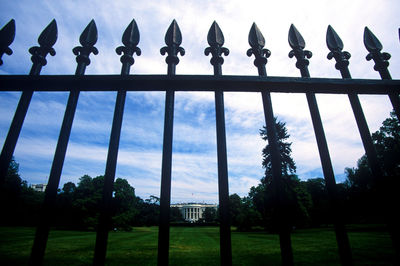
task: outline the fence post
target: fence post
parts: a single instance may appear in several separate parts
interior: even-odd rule
[[[7,174],[8,168],[12,158],[22,127],[30,103],[33,95],[33,90],[24,90],[22,93],[15,113],[4,143],[2,151],[0,155],[0,185],[2,185]],[[50,24],[43,30],[38,39],[39,46],[32,47],[28,50],[32,55],[31,59],[33,63],[29,75],[34,76],[39,75],[41,70],[47,63],[46,57],[48,53],[53,56],[57,53],[52,47],[55,43],[57,39],[57,25],[55,20],[52,20]],[[13,27],[14,22],[9,22],[8,33],[15,35],[15,26]],[[6,49],[6,53],[11,51]]]
[[[326,139],[319,111],[315,95],[314,93],[307,92],[306,95],[309,107],[317,142],[320,157],[325,180],[332,210],[332,217],[334,221],[334,225],[338,244],[339,254],[342,265],[353,265],[350,244],[339,207],[337,195],[337,191],[335,179]],[[309,78],[310,76],[308,69],[309,62],[306,58],[311,58],[312,54],[310,51],[304,50],[305,46],[305,41],[293,24],[292,24],[289,31],[289,43],[292,49],[289,54],[290,59],[294,56],[297,58],[296,67],[300,69],[301,75],[304,78]]]
[[[274,196],[278,211],[277,216],[277,223],[279,226],[279,231],[282,265],[293,265],[293,254],[289,226],[284,216],[287,211],[282,203],[284,195],[282,195],[283,191],[282,186],[281,158],[278,145],[275,122],[270,92],[264,90],[261,92],[262,96],[265,120],[267,127],[267,132],[268,142],[270,146],[272,170],[273,174],[273,186]],[[248,42],[252,48],[247,51],[249,58],[253,53],[255,57],[254,64],[257,67],[259,76],[263,77],[267,77],[266,67],[267,59],[271,53],[268,49],[262,49],[265,45],[265,40],[261,32],[254,22],[249,33]]]
[[[227,161],[226,139],[225,124],[223,91],[216,88],[215,93],[216,127],[217,143],[218,171],[219,204],[220,220],[220,253],[221,265],[232,265],[231,237],[230,226],[229,199],[228,170]],[[224,54],[226,57],[229,53],[229,50],[223,46],[224,42],[224,36],[218,24],[214,21],[208,32],[207,38],[208,44],[211,46],[205,49],[205,55],[213,54],[210,61],[213,66],[215,76],[222,76],[222,65],[224,61],[221,55]]]
[[[110,227],[111,215],[112,195],[116,169],[120,137],[126,94],[126,90],[122,88],[118,90],[116,101],[113,120],[109,143],[109,147],[108,152],[104,179],[103,198],[103,203],[98,226],[96,238],[96,242],[93,265],[104,265],[106,257],[108,234]],[[130,68],[134,63],[133,53],[135,53],[139,56],[141,55],[141,51],[139,47],[137,47],[140,37],[138,28],[135,20],[132,20],[123,34],[122,41],[125,46],[121,46],[116,49],[117,54],[121,55],[123,53],[120,60],[122,63],[121,76],[129,75]]]
[[[31,265],[40,265],[42,264],[48,237],[49,233],[50,221],[55,202],[63,165],[72,125],[79,95],[79,90],[75,89],[71,89],[65,112],[63,121],[59,136],[46,190],[39,223],[36,232],[29,263]],[[86,66],[90,64],[89,54],[92,53],[97,54],[98,50],[93,46],[97,41],[97,28],[93,19],[84,30],[80,37],[80,42],[83,47],[76,47],[72,50],[77,57],[76,60],[78,64],[76,70],[75,75],[84,75]]]
[[[174,104],[174,90],[169,87],[166,92],[164,126],[163,147],[161,180],[160,203],[160,215],[158,241],[158,265],[168,265],[169,255],[169,226],[170,206],[171,184],[172,152],[173,130]],[[177,23],[174,19],[169,27],[165,36],[165,42],[167,46],[161,48],[160,53],[164,56],[167,52],[166,62],[168,65],[167,76],[174,76],[176,71],[176,66],[179,62],[178,53],[180,53],[182,57],[185,53],[184,49],[180,46],[182,42],[182,35]]]

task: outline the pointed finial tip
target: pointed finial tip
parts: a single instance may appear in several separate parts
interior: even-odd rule
[[[332,25],[328,25],[326,37],[326,42],[329,50],[333,51],[334,50],[342,50],[344,46],[342,41],[339,36],[331,26]]]
[[[222,31],[216,21],[214,21],[211,26],[208,33],[207,38],[207,40],[210,46],[214,46],[218,45],[222,46],[224,43],[224,37]]]
[[[168,45],[166,46],[175,45],[179,46],[182,42],[182,35],[178,24],[174,18],[167,31],[164,40],[165,38],[165,43]]]
[[[140,34],[135,20],[133,18],[132,20],[124,32],[122,37],[122,41],[125,46],[130,46],[128,47],[135,46],[139,43],[140,39]]]
[[[15,21],[16,20],[12,19],[6,24],[10,24],[14,26],[15,28]]]
[[[86,27],[82,33],[79,40],[82,46],[92,46],[97,42],[98,34],[96,24],[93,18]]]
[[[58,32],[57,25],[55,19],[53,19],[44,30],[43,30],[38,39],[38,43],[42,46],[51,47],[55,44],[58,36]]]
[[[376,51],[380,51],[384,48],[383,47],[379,40],[372,32],[368,27],[365,27],[364,30],[364,34],[363,38],[364,40],[364,44],[366,48],[369,52]]]
[[[253,23],[249,33],[248,40],[249,43],[251,47],[256,48],[257,46],[257,48],[261,47],[261,48],[265,46],[265,39],[261,32],[257,26],[256,23]]]
[[[294,25],[293,23],[292,23],[289,30],[288,38],[289,44],[293,49],[297,48],[304,49],[305,47],[305,43],[304,39],[297,29]]]
[[[2,48],[7,50],[6,54],[10,54],[12,53],[11,49],[7,48],[14,40],[15,36],[15,20],[13,19],[11,19],[5,26],[0,29],[0,45]],[[1,63],[1,59],[0,57],[0,61]],[[1,58],[1,54],[0,56]]]

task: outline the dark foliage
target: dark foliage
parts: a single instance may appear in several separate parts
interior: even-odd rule
[[[390,208],[397,208],[399,201],[397,189],[400,184],[399,180],[400,176],[400,123],[393,111],[388,119],[384,120],[379,130],[372,134],[373,143],[384,175],[380,177],[373,176],[368,163],[366,155],[364,155],[359,159],[355,168],[346,168],[346,180],[345,184],[347,189],[346,200],[346,204],[349,222],[384,222],[385,212],[396,213]]]

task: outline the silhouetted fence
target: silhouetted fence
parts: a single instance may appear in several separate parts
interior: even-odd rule
[[[335,178],[315,95],[315,93],[347,94],[349,98],[373,175],[377,183],[383,177],[365,117],[357,94],[385,94],[389,96],[397,117],[400,118],[400,104],[399,100],[400,80],[392,80],[388,70],[390,54],[382,53],[382,45],[372,32],[366,27],[364,33],[364,44],[369,53],[365,59],[375,61],[374,69],[380,73],[382,80],[352,79],[348,68],[350,53],[343,51],[343,43],[331,26],[328,27],[326,40],[329,50],[328,59],[334,58],[336,62],[335,66],[344,79],[310,78],[308,66],[312,53],[304,49],[305,41],[295,27],[291,25],[289,32],[290,57],[296,57],[296,67],[300,70],[301,78],[281,77],[267,77],[266,68],[267,59],[271,54],[269,50],[264,48],[265,40],[256,24],[252,25],[248,38],[251,47],[247,52],[248,57],[255,55],[254,65],[258,68],[259,77],[251,76],[222,76],[223,55],[228,56],[229,50],[223,46],[224,36],[217,23],[213,23],[208,33],[207,40],[210,46],[205,49],[205,55],[211,54],[211,63],[214,69],[214,75],[175,75],[176,66],[179,62],[178,54],[183,56],[185,52],[181,45],[182,39],[181,32],[175,20],[171,23],[165,36],[166,46],[160,49],[162,55],[167,54],[166,61],[168,68],[167,75],[130,75],[130,68],[134,63],[134,52],[139,56],[141,52],[138,46],[140,36],[135,20],[131,22],[123,34],[122,45],[115,50],[121,57],[122,66],[121,75],[90,75],[84,76],[86,67],[90,62],[89,55],[99,53],[94,46],[97,41],[97,29],[93,19],[80,36],[81,46],[73,48],[77,63],[75,75],[59,75],[39,76],[42,67],[46,65],[46,54],[55,55],[55,51],[52,47],[57,40],[57,26],[54,19],[39,36],[39,46],[30,48],[31,58],[33,64],[29,75],[0,75],[0,91],[23,91],[1,153],[0,180],[3,183],[34,91],[69,91],[69,97],[52,165],[44,200],[40,223],[37,229],[30,259],[30,265],[37,265],[42,263],[49,232],[50,220],[56,196],[73,120],[80,91],[118,91],[106,163],[102,213],[100,218],[95,247],[94,264],[102,266],[105,262],[108,233],[110,221],[111,203],[125,100],[127,91],[166,91],[164,131],[162,160],[158,254],[158,265],[168,264],[172,142],[175,91],[215,91],[217,142],[219,202],[220,216],[220,243],[221,265],[232,265],[231,240],[229,217],[229,197],[223,91],[247,92],[252,91],[261,92],[271,156],[273,176],[273,189],[277,212],[274,219],[278,219],[282,264],[293,265],[293,257],[289,226],[285,204],[285,196],[281,187],[281,160],[278,148],[270,92],[306,93],[328,193],[341,263],[345,265],[352,265],[352,259],[349,241],[338,204]],[[12,51],[8,46],[14,41],[16,23],[12,20],[0,30],[0,65],[3,53],[11,55]],[[396,254],[399,254],[399,234],[396,223],[389,219],[389,229],[394,245]]]

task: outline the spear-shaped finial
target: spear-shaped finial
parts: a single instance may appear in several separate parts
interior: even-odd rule
[[[249,33],[248,40],[249,43],[252,48],[248,49],[246,55],[250,57],[253,53],[255,57],[254,64],[254,65],[259,68],[265,67],[266,64],[268,60],[267,59],[271,54],[270,50],[262,48],[265,46],[265,40],[261,32],[255,23],[253,23]]]
[[[182,42],[182,37],[180,29],[175,19],[174,19],[170,25],[166,33],[165,38],[165,42],[167,46],[161,48],[160,51],[161,54],[164,55],[168,52],[168,56],[166,58],[166,63],[169,65],[177,65],[179,62],[178,53],[180,53],[182,57],[183,55],[184,57],[185,52],[184,48],[179,46]]]
[[[123,52],[125,54],[121,56],[121,57],[120,61],[125,65],[126,63],[129,67],[130,66],[134,64],[134,60],[133,55],[135,52],[139,57],[141,54],[141,49],[137,46],[139,42],[140,38],[138,27],[135,20],[133,19],[123,33],[122,42],[125,46],[120,46],[116,48],[116,53],[120,56]]]
[[[9,47],[14,40],[15,36],[15,21],[16,20],[12,19],[1,29],[0,30],[0,65],[2,65],[3,64],[2,57],[4,53],[10,56],[13,52]]]
[[[312,53],[308,50],[304,50],[305,46],[305,42],[303,38],[299,32],[293,24],[291,24],[289,31],[288,38],[289,44],[293,50],[292,49],[289,53],[289,57],[291,58],[295,56],[297,60],[296,65],[296,67],[300,69],[302,71],[306,69],[309,64],[309,61],[305,58],[307,57],[308,59],[312,57]]]
[[[224,54],[225,56],[229,55],[229,51],[227,48],[223,47],[224,41],[224,37],[222,32],[216,21],[214,21],[210,28],[207,36],[207,40],[210,47],[207,47],[204,52],[207,57],[211,52],[212,56],[212,57],[210,61],[213,66],[222,65],[224,61],[224,60],[221,55]]]
[[[327,29],[326,40],[327,46],[330,51],[327,56],[329,60],[333,58],[335,58],[336,62],[335,67],[339,70],[343,70],[347,68],[349,64],[349,63],[348,59],[351,57],[350,53],[346,51],[342,51],[344,46],[342,41],[341,39],[332,27],[329,25]]]
[[[96,25],[94,20],[92,19],[80,36],[80,44],[83,46],[78,46],[73,48],[73,53],[77,56],[76,59],[77,62],[85,65],[86,66],[90,64],[90,61],[89,57],[90,53],[97,55],[98,51],[96,47],[94,47],[97,41],[98,36],[97,29]]]
[[[57,39],[58,32],[57,29],[57,25],[55,19],[53,19],[49,25],[43,30],[38,39],[38,42],[40,46],[35,46],[30,48],[29,51],[32,55],[31,59],[34,64],[39,64],[37,65],[43,66],[47,64],[47,60],[45,59],[48,53],[53,56],[57,53],[55,51],[52,47],[55,43]]]
[[[391,58],[390,54],[385,52],[381,53],[381,51],[383,48],[382,44],[380,42],[376,36],[367,28],[369,27],[365,27],[364,32],[364,44],[369,53],[366,57],[366,60],[369,61],[373,59],[375,63],[374,68],[377,71],[382,75],[383,72],[388,72],[387,68],[388,68],[389,64],[388,60]]]

